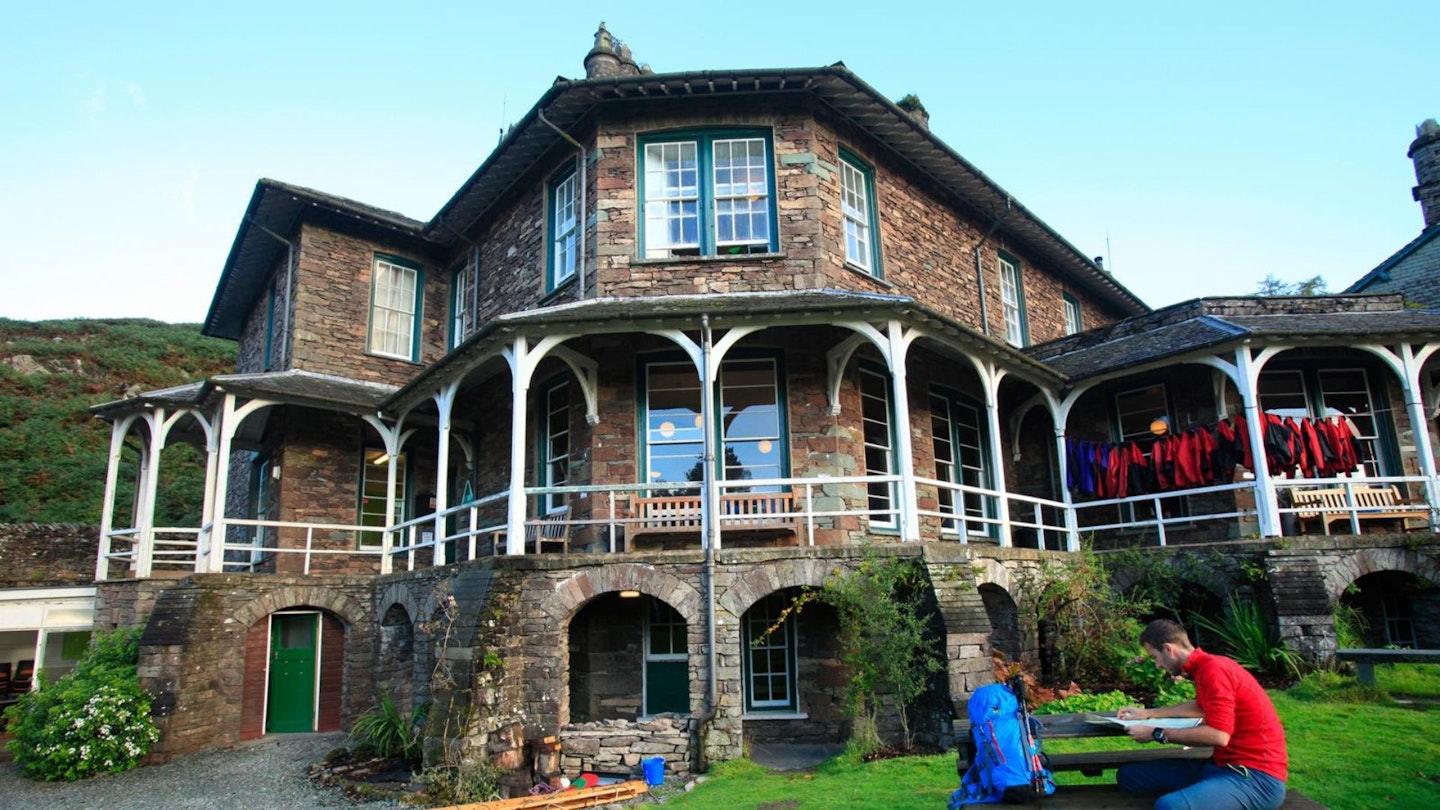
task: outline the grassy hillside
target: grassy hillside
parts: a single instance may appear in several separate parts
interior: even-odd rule
[[[181,384],[234,369],[235,344],[201,336],[198,324],[177,325],[145,320],[66,320],[31,322],[0,319],[0,522],[99,522],[110,433],[109,424],[90,415],[88,407],[144,391]],[[185,445],[165,450],[157,518],[161,525],[196,525],[204,472],[203,456]],[[122,491],[115,501],[123,509],[133,496],[133,464],[121,472]],[[133,462],[135,439],[125,457]]]

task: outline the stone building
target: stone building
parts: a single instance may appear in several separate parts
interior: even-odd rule
[[[1440,124],[1434,119],[1428,119],[1416,128],[1416,137],[1407,151],[1414,164],[1417,184],[1412,190],[1412,197],[1420,203],[1424,227],[1420,234],[1347,288],[1346,293],[1366,293],[1399,292],[1414,305],[1430,308],[1440,307],[1440,187]]]
[[[1268,572],[1283,631],[1312,656],[1334,648],[1329,614],[1348,586],[1378,575],[1373,610],[1432,645],[1434,597],[1408,608],[1391,597],[1435,576],[1435,472],[1428,377],[1440,339],[1440,316],[1406,309],[1398,296],[1204,299],[1154,311],[931,132],[927,125],[843,67],[651,73],[602,28],[579,80],[557,79],[435,216],[424,221],[269,179],[258,182],[222,272],[204,331],[238,341],[237,372],[100,406],[115,435],[98,559],[97,624],[142,626],[142,678],[157,698],[161,758],[280,731],[340,728],[384,693],[441,707],[431,732],[508,763],[526,738],[558,736],[567,767],[620,771],[657,752],[679,773],[769,739],[838,741],[846,731],[833,613],[818,607],[766,634],[792,597],[878,554],[915,559],[929,574],[947,665],[944,694],[924,707],[924,731],[942,740],[969,692],[991,678],[990,651],[1030,656],[1036,644],[1020,585],[1046,561],[1094,544],[1180,554],[1203,548],[1225,557],[1200,585],[1220,596],[1253,564]],[[1118,489],[1085,485],[1111,450],[1147,464],[1221,424],[1262,424],[1262,413],[1344,425],[1355,452],[1345,468],[1271,467],[1262,430],[1244,433],[1228,466],[1207,463],[1205,478]],[[160,528],[151,521],[161,448],[185,440],[207,449],[207,485],[201,526]],[[119,448],[128,438],[143,445],[136,525],[114,524]]]

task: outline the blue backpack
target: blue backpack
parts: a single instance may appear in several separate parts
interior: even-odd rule
[[[1055,792],[1055,785],[1049,770],[1044,766],[1039,735],[1039,723],[1030,716],[1023,703],[1023,681],[1016,684],[1022,696],[1017,698],[1016,690],[1005,684],[991,684],[977,689],[969,700],[968,709],[972,737],[976,753],[957,790],[952,795],[949,805],[950,810],[973,804],[1004,802],[1011,803],[1030,803]]]

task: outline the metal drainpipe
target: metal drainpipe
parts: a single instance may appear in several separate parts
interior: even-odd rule
[[[705,581],[707,652],[707,687],[706,706],[697,723],[699,749],[697,755],[698,770],[705,770],[704,740],[706,735],[704,729],[718,714],[718,697],[715,610],[715,548],[718,538],[718,523],[715,518],[712,483],[714,472],[714,441],[712,392],[708,383],[710,373],[712,337],[708,314],[701,315],[702,354],[701,366],[703,443],[702,464],[702,530],[705,540]]]
[[[543,110],[537,110],[538,119],[557,133],[577,149],[576,159],[577,163],[579,206],[580,253],[578,269],[579,298],[583,300],[586,296],[586,273],[585,269],[587,253],[586,249],[587,211],[587,200],[588,194],[585,147],[569,134],[545,117]]]
[[[975,247],[973,252],[980,303],[980,310],[982,321],[982,332],[986,337],[990,337],[990,324],[988,318],[988,307],[986,297],[986,292],[981,255],[981,249],[1012,210],[1011,198],[1007,196],[1006,201],[1005,211],[998,215],[989,230]]]
[[[287,368],[290,355],[290,340],[289,331],[293,290],[293,278],[295,254],[294,244],[289,240],[279,235],[262,225],[247,217],[247,221],[266,234],[286,245],[287,252],[285,288],[284,333],[283,331],[281,366]],[[267,355],[262,362],[262,371],[269,365],[270,359]]]

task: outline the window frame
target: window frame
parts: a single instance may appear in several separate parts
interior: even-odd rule
[[[1361,452],[1360,477],[1397,475],[1404,468],[1399,451],[1393,416],[1382,418],[1386,397],[1383,385],[1384,371],[1371,364],[1348,359],[1342,364],[1321,366],[1274,363],[1263,369],[1257,382],[1257,398],[1262,412],[1284,411],[1281,416],[1292,416],[1295,408],[1273,407],[1274,393],[1270,394],[1273,404],[1267,408],[1265,401],[1266,395],[1259,387],[1281,376],[1293,376],[1300,381],[1300,390],[1285,393],[1303,398],[1306,414],[1311,418],[1329,418],[1343,415],[1355,425],[1355,415],[1370,420],[1371,433],[1356,436],[1356,442]],[[1326,375],[1353,373],[1363,375],[1364,391],[1326,389],[1325,382]],[[1331,395],[1352,395],[1365,394],[1368,411],[1357,414],[1345,413],[1329,404]]]
[[[798,690],[798,624],[801,620],[800,613],[794,613],[780,623],[770,636],[781,635],[781,644],[768,643],[759,646],[752,644],[758,634],[750,632],[752,625],[756,625],[753,615],[758,609],[766,612],[759,625],[762,630],[774,626],[774,621],[787,605],[784,592],[774,592],[755,602],[742,615],[742,685],[744,712],[748,714],[791,714],[799,711]],[[756,701],[754,695],[755,662],[754,657],[758,651],[767,651],[782,649],[785,665],[784,680],[787,696],[785,700]],[[767,669],[764,675],[774,678],[774,671]]]
[[[367,354],[410,362],[419,362],[424,290],[424,268],[419,263],[390,254],[376,252],[372,257],[369,312],[369,321],[367,331]],[[413,272],[414,284],[412,311],[410,315],[410,349],[408,354],[392,353],[376,347],[377,313],[382,309],[386,312],[404,312],[379,305],[376,300],[379,286],[380,268],[381,263]]]
[[[935,451],[936,479],[954,484],[977,486],[986,489],[992,488],[993,474],[990,463],[989,438],[983,415],[984,405],[944,386],[933,386],[930,391],[932,447]],[[972,518],[995,518],[995,505],[990,497],[966,494],[962,510],[955,510],[954,491],[942,489],[938,494],[939,507],[937,511],[945,512],[947,505],[954,517],[942,519],[942,533],[959,538],[961,526],[965,527],[967,537],[998,537],[996,524],[988,522],[972,523]],[[957,407],[974,412],[975,443],[973,447],[962,441],[961,429],[966,426],[956,416]],[[950,446],[951,458],[942,461],[939,448],[933,447],[942,441],[936,422],[943,422],[947,433],[942,439]],[[970,448],[980,462],[976,465],[966,464],[965,453],[956,453],[961,448]],[[974,484],[966,484],[966,471],[979,480]],[[937,401],[946,407],[943,416],[936,413]],[[971,497],[979,497],[978,510],[971,506]],[[942,463],[949,468],[949,475],[942,475]],[[945,503],[947,496],[952,500],[949,504]]]
[[[751,440],[759,442],[770,441],[777,455],[778,479],[791,476],[791,466],[788,392],[783,351],[778,349],[736,349],[727,354],[717,371],[715,388],[712,392],[716,425],[712,427],[717,455],[713,472],[718,481],[741,481],[726,477],[727,446]],[[734,363],[757,363],[769,363],[772,370],[778,436],[752,436],[727,438],[724,433],[725,413],[726,367]],[[636,473],[637,483],[650,484],[659,490],[666,483],[687,485],[691,482],[662,482],[651,477],[653,448],[658,445],[703,443],[703,433],[694,439],[683,438],[670,441],[655,441],[650,435],[651,370],[657,366],[671,366],[694,371],[694,363],[683,355],[672,352],[661,352],[642,356],[638,359],[636,416],[639,451]],[[693,389],[700,392],[702,384],[695,373]],[[771,491],[771,487],[747,489],[752,492]],[[676,433],[686,432],[685,428],[676,425]],[[789,486],[774,488],[780,491],[787,491]],[[698,488],[691,488],[688,492],[699,492]],[[699,418],[701,411],[697,410],[695,418]]]
[[[1005,327],[1005,340],[1011,345],[1021,348],[1029,346],[1028,321],[1026,314],[1022,264],[1016,257],[1004,251],[997,251],[1002,301],[1002,316]],[[1007,267],[1013,272],[1014,303],[1008,300],[1006,283]],[[1011,309],[1015,311],[1015,338],[1011,334]]]
[[[581,236],[584,224],[579,221],[580,201],[579,175],[572,163],[553,174],[546,186],[546,252],[544,293],[550,294],[570,283],[578,277],[579,265],[584,259],[579,252],[583,243]],[[568,253],[572,264],[563,276],[558,272],[562,254],[556,244],[566,237],[570,242]],[[558,220],[564,202],[568,202],[569,213],[569,226],[562,234]],[[568,186],[568,200],[561,195]]]
[[[455,349],[478,329],[478,256],[468,257],[457,264],[450,271],[450,294],[449,349]],[[462,293],[467,300],[462,301]]]
[[[1072,335],[1084,331],[1082,311],[1078,300],[1068,292],[1062,292],[1062,303],[1064,311],[1065,336]]]
[[[574,406],[568,377],[560,376],[547,381],[542,387],[540,406],[544,409],[539,422],[537,470],[540,487],[565,486],[569,484],[569,465],[573,452],[572,410]],[[551,420],[556,411],[554,397],[557,392],[564,392],[565,427],[563,431],[566,450],[563,454],[552,456],[553,443],[559,434],[551,432]],[[542,514],[551,514],[565,509],[570,501],[566,493],[547,493],[541,496]],[[566,465],[566,474],[564,479],[557,482],[553,476],[553,465],[563,457]]]
[[[881,259],[879,221],[875,188],[873,167],[850,150],[842,146],[839,150],[841,190],[841,213],[846,265],[875,278],[883,278],[883,267]],[[851,243],[848,226],[853,222],[859,224],[859,218],[850,214],[846,201],[850,175],[847,169],[859,177],[861,187],[859,191],[863,195],[866,208],[863,225],[868,235],[865,264],[858,262],[851,254]]]
[[[894,410],[893,393],[893,379],[888,371],[868,363],[858,363],[856,385],[860,397],[861,439],[864,457],[864,475],[868,476],[873,474],[894,475],[898,473],[897,421]],[[901,495],[897,481],[880,484],[866,483],[866,519],[871,529],[889,532],[899,531]],[[866,393],[863,381],[868,378],[878,380],[884,393],[883,406],[886,419],[884,430],[888,444],[883,447],[872,442],[866,432],[869,423],[875,422],[865,416],[864,402],[866,398],[877,399],[874,395]],[[878,515],[872,513],[871,501],[878,497],[872,489],[878,486],[884,486],[889,494],[883,496],[888,499],[888,514]],[[873,472],[870,463],[870,448],[884,449],[888,467],[884,472]]]
[[[384,514],[385,493],[380,494],[380,509],[369,513],[365,512],[367,474],[372,466],[378,470],[388,470],[388,463],[376,464],[368,457],[371,452],[377,452],[382,456],[387,453],[382,446],[367,444],[361,447],[359,456],[361,468],[357,485],[356,526],[367,526],[364,520],[367,514]],[[403,450],[397,454],[396,506],[399,514],[391,516],[395,524],[403,522],[409,517],[412,492],[408,454]],[[391,523],[386,523],[372,529],[356,530],[356,549],[377,549],[383,546],[383,528]],[[381,487],[388,487],[388,472],[379,479]],[[368,541],[366,534],[375,536],[374,542]]]
[[[747,256],[771,255],[778,252],[778,223],[776,171],[773,131],[768,128],[739,128],[681,130],[646,134],[639,137],[636,144],[637,254],[640,261],[682,261],[710,258],[743,258]],[[765,211],[768,233],[762,249],[753,251],[725,252],[730,246],[719,246],[714,169],[714,147],[717,142],[758,140],[763,143],[765,153],[766,191]],[[691,248],[650,247],[648,242],[649,204],[662,202],[668,198],[660,197],[650,200],[647,196],[646,151],[651,145],[694,143],[696,153],[696,244],[694,254],[675,254],[674,250]],[[652,255],[652,251],[668,251],[668,255]],[[747,244],[761,246],[758,240]]]

